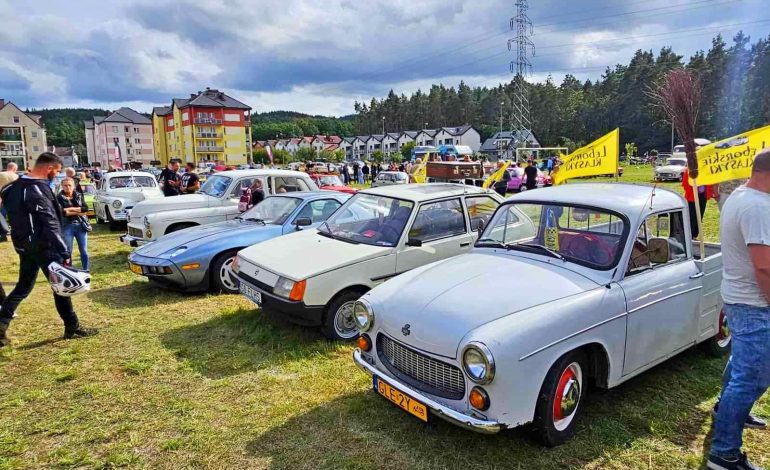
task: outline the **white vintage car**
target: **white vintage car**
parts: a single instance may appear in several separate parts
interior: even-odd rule
[[[261,169],[259,170],[235,170],[216,173],[208,177],[197,193],[162,198],[138,204],[131,211],[127,234],[120,237],[122,243],[135,247],[153,241],[166,234],[190,227],[209,224],[233,219],[240,214],[238,206],[240,197],[255,179],[261,179],[266,196],[278,193],[297,191],[315,191],[319,189],[306,173],[282,170]]]
[[[113,229],[117,223],[126,221],[130,210],[141,201],[162,198],[163,194],[154,176],[149,172],[121,171],[104,173],[96,188],[96,194],[94,200],[94,210],[97,223],[109,223]]]
[[[317,229],[307,230],[263,242],[240,251],[233,267],[240,282],[241,293],[256,303],[279,312],[292,321],[309,326],[320,326],[327,337],[335,339],[352,339],[358,334],[352,314],[353,303],[365,292],[388,279],[420,266],[469,251],[478,236],[479,229],[491,216],[503,199],[496,194],[474,187],[452,184],[413,184],[374,188],[358,192]]]
[[[589,386],[612,388],[700,342],[714,355],[728,352],[731,338],[720,307],[721,253],[719,245],[705,245],[706,257],[698,260],[699,248],[691,243],[686,202],[674,192],[637,185],[613,184],[577,184],[527,192],[510,197],[496,212],[470,253],[424,266],[394,278],[363,295],[352,307],[360,333],[353,361],[372,376],[375,391],[424,422],[434,416],[468,429],[488,433],[531,423],[546,446],[558,445],[572,436]],[[521,226],[522,215],[529,221]]]

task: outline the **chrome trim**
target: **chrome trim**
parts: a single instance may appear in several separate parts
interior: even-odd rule
[[[542,347],[519,358],[519,361],[522,361],[557,344],[570,339],[576,336],[607,323],[627,315],[627,313],[623,313],[615,316],[597,323],[581,330],[571,334]]]
[[[702,277],[706,274],[702,271],[701,272],[694,274],[690,276],[689,275],[689,279],[697,279]]]
[[[375,317],[373,309],[370,303],[365,300],[360,298],[354,303],[353,307],[353,311],[354,321],[358,330],[362,333],[368,332],[372,327],[375,321]],[[368,317],[366,325],[361,326],[358,322],[356,312],[355,313],[356,304],[360,303],[368,313]]]
[[[421,402],[429,408],[433,414],[453,424],[465,429],[485,434],[494,434],[508,427],[501,423],[495,421],[478,419],[462,413],[440,404],[424,395],[416,391],[409,388],[391,376],[377,369],[371,365],[362,357],[362,353],[359,349],[355,349],[353,353],[353,360],[362,370],[370,375],[375,375],[381,377],[391,386]]]
[[[672,298],[681,295],[697,290],[701,290],[703,286],[697,286],[692,288],[682,291],[671,294],[667,296],[656,299],[648,303],[638,306],[633,309],[628,311],[628,314],[635,313],[635,312],[648,307],[655,304]]]
[[[467,344],[463,349],[461,353],[460,360],[465,373],[471,381],[480,385],[485,385],[490,383],[494,379],[495,373],[495,368],[494,359],[488,348],[482,343],[473,341]],[[465,363],[465,354],[467,350],[472,348],[478,350],[484,358],[487,364],[487,373],[484,378],[477,380],[469,372]]]
[[[150,242],[146,240],[134,237],[128,234],[124,234],[119,237],[120,241],[124,244],[131,247],[135,247],[139,246],[144,245]]]

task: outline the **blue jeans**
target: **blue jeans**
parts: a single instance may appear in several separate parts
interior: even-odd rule
[[[712,455],[727,459],[733,459],[740,456],[744,424],[754,404],[770,387],[770,307],[758,307],[740,304],[725,304],[725,312],[732,335],[732,353],[728,369],[725,374],[727,380],[723,390],[715,423],[711,449]]]
[[[66,223],[63,227],[63,237],[70,254],[74,259],[73,246],[73,238],[77,240],[78,250],[79,248],[81,262],[83,270],[89,270],[90,266],[87,248],[87,233],[88,233],[82,225],[78,223]]]

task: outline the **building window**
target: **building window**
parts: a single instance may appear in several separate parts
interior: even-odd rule
[[[182,115],[182,119],[184,120],[188,120],[189,118],[189,116],[188,112],[184,112]]]
[[[39,150],[39,146],[35,145],[34,147],[33,145],[33,150],[34,152],[38,152]]]
[[[141,143],[141,140],[139,138],[135,138],[135,143],[137,144]]]
[[[240,116],[237,114],[233,114],[227,113],[224,115],[224,119],[225,121],[236,122],[240,121]]]
[[[140,132],[139,128],[134,127],[133,130],[134,133],[138,133]]]
[[[32,131],[31,134],[32,138],[37,138],[37,131]]]
[[[13,123],[17,123],[16,124],[20,123],[20,117],[18,116],[13,116]]]
[[[112,131],[113,133],[117,133],[118,131],[118,126],[112,126]]]

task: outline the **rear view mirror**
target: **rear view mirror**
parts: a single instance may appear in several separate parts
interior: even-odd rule
[[[668,239],[664,238],[652,238],[648,240],[647,250],[647,254],[652,264],[664,264],[668,262],[670,258],[670,248]]]
[[[406,244],[407,246],[416,247],[421,247],[422,245],[422,240],[413,238],[411,238],[407,240]]]
[[[312,221],[311,218],[305,217],[300,217],[295,220],[295,224],[297,228],[302,227],[304,227],[312,225]]]

